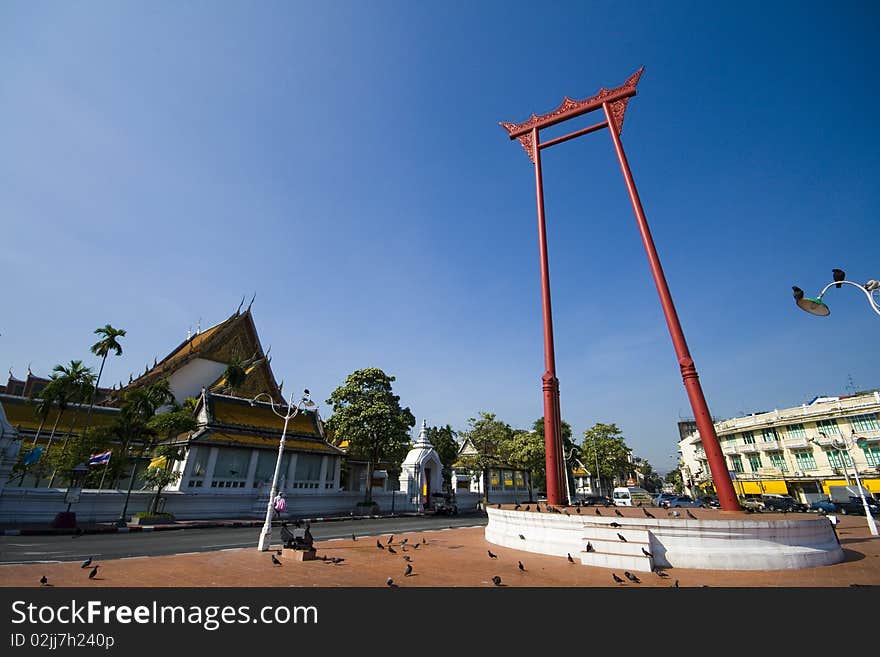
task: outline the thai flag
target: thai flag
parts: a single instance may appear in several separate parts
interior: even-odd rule
[[[108,450],[104,452],[91,455],[88,461],[88,465],[106,465],[109,461],[111,456],[112,450]]]

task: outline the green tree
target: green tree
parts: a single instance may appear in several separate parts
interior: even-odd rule
[[[644,488],[651,492],[660,492],[663,485],[663,478],[656,472],[648,461],[643,459],[633,465],[633,469],[637,472]]]
[[[616,424],[608,424],[598,423],[585,431],[581,449],[581,459],[588,468],[598,462],[598,481],[600,490],[608,490],[602,486],[603,480],[613,484],[613,479],[629,472],[631,468],[629,457],[631,450],[627,446],[624,438]]]
[[[60,463],[64,461],[70,438],[74,429],[81,405],[90,397],[94,389],[95,376],[90,367],[85,366],[81,360],[71,360],[68,366],[56,365],[52,371],[58,375],[59,385],[66,391],[68,402],[76,404],[72,420],[64,440],[60,454],[55,454],[52,458],[58,462],[53,463],[54,468],[47,487],[51,488],[56,478]]]
[[[108,355],[113,352],[118,356],[122,356],[123,350],[118,338],[123,337],[127,334],[124,329],[117,329],[108,324],[103,327],[95,329],[94,333],[100,335],[101,339],[91,346],[90,350],[94,354],[101,357],[101,363],[95,384],[89,397],[89,406],[85,424],[82,433],[84,437],[87,433],[90,426],[90,421],[95,399],[95,393],[98,389],[105,364]]]
[[[456,439],[456,433],[449,424],[442,427],[428,427],[426,432],[428,439],[437,453],[443,466],[442,471],[442,475],[444,487],[448,492],[451,488],[451,479],[452,467],[457,459],[460,445]]]
[[[574,490],[574,481],[571,472],[571,463],[573,458],[580,458],[580,447],[572,441],[573,432],[571,426],[564,420],[562,420],[560,430],[562,441],[562,445],[563,457],[565,465],[567,479],[573,493]],[[546,489],[546,452],[543,460],[540,464],[536,461],[536,470],[533,471],[535,482],[539,489]],[[544,418],[542,417],[535,420],[532,426],[532,431],[536,433],[540,438],[542,445],[545,445],[544,424]]]
[[[187,398],[182,406],[173,402],[171,410],[155,415],[147,421],[147,427],[152,431],[154,436],[169,442],[183,433],[194,430],[197,426],[194,414],[196,400],[192,398]],[[161,467],[148,468],[143,476],[144,481],[156,488],[156,493],[151,502],[149,510],[152,514],[157,511],[162,492],[165,487],[178,481],[182,473],[173,471],[174,462],[180,460],[183,456],[184,449],[167,443],[155,447],[151,446],[147,451],[152,457],[165,457],[164,463]]]
[[[546,464],[545,445],[543,436],[534,431],[519,430],[513,432],[509,439],[502,443],[500,453],[501,460],[517,469],[522,470],[528,473],[529,498],[533,499],[533,483],[540,488],[545,485]]]
[[[379,368],[367,368],[353,372],[347,377],[344,384],[336,389],[325,402],[332,406],[332,414],[327,423],[336,436],[348,441],[348,453],[351,458],[367,461],[367,474],[365,502],[372,502],[372,482],[374,469],[379,461],[401,462],[410,448],[409,431],[415,424],[415,418],[408,407],[401,408],[398,396],[393,394],[392,387],[395,377],[388,375]]]
[[[674,469],[667,473],[665,477],[665,482],[672,485],[674,490],[678,494],[683,494],[684,489],[681,471],[678,469]]]
[[[225,390],[229,395],[234,395],[236,389],[240,388],[248,377],[242,360],[237,354],[233,354],[223,374],[226,384]]]
[[[508,443],[512,439],[514,431],[509,425],[496,419],[495,414],[481,411],[477,418],[469,418],[469,430],[459,433],[463,440],[470,442],[475,452],[461,455],[459,462],[465,468],[478,473],[483,477],[485,496],[485,501],[489,502],[489,484],[487,472],[490,467],[501,462],[501,456],[508,448]]]

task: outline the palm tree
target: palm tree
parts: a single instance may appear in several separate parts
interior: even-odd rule
[[[102,358],[100,367],[96,382],[90,398],[90,403],[84,428],[82,433],[85,435],[90,427],[90,419],[94,403],[95,392],[97,391],[107,357],[112,350],[118,356],[122,355],[123,350],[117,338],[126,336],[126,330],[122,329],[117,329],[108,324],[101,328],[95,329],[94,333],[102,336],[101,340],[94,344],[91,348],[92,353]]]
[[[68,366],[56,365],[53,369],[53,373],[57,374],[61,388],[66,389],[68,401],[77,404],[70,427],[65,437],[61,454],[64,455],[77,418],[80,405],[93,393],[95,376],[90,368],[84,366],[81,360],[71,360]],[[57,465],[50,478],[48,487],[52,488],[57,472]]]
[[[67,408],[70,398],[70,392],[63,379],[57,372],[53,372],[50,376],[50,380],[41,393],[41,398],[47,401],[50,408],[52,404],[57,404],[58,410],[48,441],[46,449],[41,458],[42,459],[48,458],[56,430],[60,420]],[[38,467],[34,487],[38,487],[43,467]]]

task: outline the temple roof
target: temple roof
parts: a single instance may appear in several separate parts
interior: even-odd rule
[[[270,366],[270,360],[262,348],[249,306],[243,313],[238,311],[225,320],[185,340],[161,360],[156,362],[141,375],[115,392],[107,404],[116,406],[121,403],[127,390],[148,385],[170,376],[196,358],[227,364],[236,356],[243,362],[248,375],[243,385],[235,392],[247,396],[252,396],[264,391],[278,401],[284,400]],[[213,382],[205,382],[205,387],[210,390],[226,384],[222,376]]]
[[[41,420],[36,411],[36,403],[29,398],[4,394],[0,394],[0,400],[5,410],[7,418],[10,424],[21,432],[35,433],[40,428]],[[69,404],[62,415],[55,434],[63,431],[65,435],[71,426],[74,421],[72,435],[79,435],[79,431],[84,427],[88,411],[88,404]],[[90,428],[105,427],[111,425],[119,413],[118,409],[100,407],[96,405],[93,409],[90,421]],[[60,409],[56,404],[49,411],[43,426],[42,436],[48,439],[49,434],[59,415]]]

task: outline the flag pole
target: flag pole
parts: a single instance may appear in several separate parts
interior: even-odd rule
[[[99,490],[103,489],[103,485],[105,478],[109,465],[109,457],[107,461],[105,464],[104,473],[103,471],[102,476],[99,485]]]

